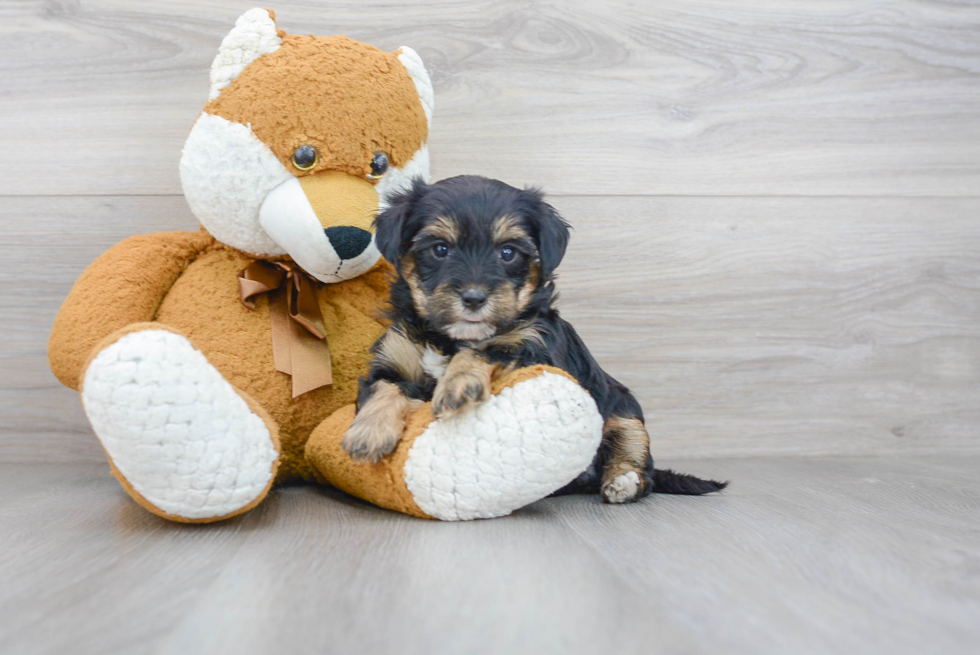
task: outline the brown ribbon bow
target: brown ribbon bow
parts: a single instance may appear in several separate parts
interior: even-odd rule
[[[268,291],[275,366],[276,370],[291,375],[293,398],[307,392],[332,383],[332,363],[323,317],[317,300],[315,280],[291,262],[257,260],[241,271],[239,277],[241,302],[250,310],[255,310],[255,297]]]

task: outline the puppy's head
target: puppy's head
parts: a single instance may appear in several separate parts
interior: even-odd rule
[[[532,302],[538,289],[549,280],[564,255],[569,236],[568,225],[536,190],[518,189],[497,181],[475,176],[460,176],[429,185],[417,179],[410,189],[390,199],[390,207],[376,218],[376,241],[383,256],[392,263],[409,286],[415,309],[433,328],[455,340],[478,341],[509,330]]]

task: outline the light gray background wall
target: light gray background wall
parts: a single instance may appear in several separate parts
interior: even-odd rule
[[[605,367],[636,390],[647,410],[660,464],[734,482],[724,493],[699,498],[657,495],[621,508],[584,495],[542,500],[504,519],[453,524],[429,522],[382,510],[323,487],[281,487],[247,515],[209,526],[175,526],[137,507],[112,478],[73,393],[60,387],[46,369],[45,347],[50,323],[74,279],[96,255],[131,233],[196,228],[179,190],[177,164],[181,145],[207,94],[207,69],[221,39],[250,1],[0,0],[0,471],[0,655],[116,653],[548,653],[891,653],[976,653],[980,608],[980,169],[980,3],[973,1],[716,0],[388,1],[274,2],[286,31],[345,34],[390,49],[407,44],[421,52],[435,81],[437,106],[431,141],[435,177],[474,172],[544,187],[577,229],[560,275],[565,309]]]
[[[564,310],[607,369],[636,391],[648,413],[656,454],[670,456],[717,456],[976,452],[980,447],[980,14],[974,2],[587,1],[545,3],[435,0],[410,3],[350,2],[275,2],[280,27],[292,32],[340,33],[390,49],[409,44],[423,56],[435,84],[437,109],[430,140],[435,178],[473,172],[542,187],[576,228],[560,280]],[[176,166],[183,140],[207,96],[207,69],[219,42],[248,2],[117,2],[2,2],[0,8],[0,237],[6,257],[0,273],[0,455],[7,460],[102,460],[73,393],[59,386],[46,367],[45,346],[50,324],[73,280],[100,252],[131,233],[196,228],[180,190]]]

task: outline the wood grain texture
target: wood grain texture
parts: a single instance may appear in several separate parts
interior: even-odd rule
[[[576,229],[559,280],[566,315],[580,330],[601,364],[635,391],[647,411],[655,451],[674,456],[757,454],[844,454],[976,450],[980,442],[980,205],[977,200],[684,198],[680,199],[556,198]]]
[[[980,199],[700,198],[554,197],[553,201],[575,227],[568,255],[559,270],[563,313],[577,327],[602,366],[634,390],[646,410],[655,456],[687,456],[973,452],[980,450],[980,225]],[[0,224],[0,241],[17,251],[17,263],[0,270],[0,367],[0,457],[27,460],[103,459],[73,392],[61,387],[47,370],[45,351],[49,327],[70,286],[86,265],[108,247],[132,233],[197,227],[182,197],[0,198],[0,215],[20,217]]]
[[[430,145],[436,178],[470,171],[521,184],[541,184],[554,193],[641,195],[976,195],[980,146],[980,5],[956,2],[872,2],[672,0],[654,3],[613,0],[552,3],[497,0],[388,3],[345,0],[328,4],[276,2],[279,24],[290,32],[342,33],[392,50],[406,43],[420,52],[433,76],[437,107]],[[0,194],[179,194],[177,163],[181,146],[207,95],[207,70],[222,37],[250,4],[236,1],[143,3],[114,0],[66,2],[21,1],[0,3],[0,79]]]
[[[975,475],[980,458],[938,456],[909,458],[788,459],[671,461],[678,468],[735,480],[725,494],[700,498],[656,496],[632,506],[604,506],[594,497],[567,497],[539,502],[507,518],[459,524],[428,522],[381,510],[334,492],[302,486],[277,490],[252,513],[214,526],[170,524],[141,510],[119,488],[103,465],[0,465],[0,580],[0,654],[266,653],[270,652],[455,653],[813,653],[972,654],[979,638],[980,590],[974,576],[980,552],[980,486]]]

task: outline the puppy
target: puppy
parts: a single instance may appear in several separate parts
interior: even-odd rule
[[[475,176],[460,176],[429,185],[417,179],[411,189],[393,198],[390,205],[375,221],[377,245],[385,258],[395,266],[398,275],[391,289],[390,327],[373,347],[374,358],[368,374],[360,382],[356,416],[343,441],[343,448],[357,461],[376,462],[394,450],[403,432],[407,415],[423,402],[431,400],[434,416],[446,417],[489,399],[491,379],[505,371],[535,364],[553,365],[570,373],[593,397],[604,420],[602,443],[591,467],[559,493],[598,492],[607,503],[631,502],[653,491],[695,495],[721,490],[727,484],[654,469],[641,408],[629,390],[602,370],[570,324],[560,318],[555,306],[554,271],[562,259],[569,237],[569,227],[538,191],[518,189],[497,181]]]

